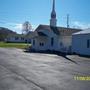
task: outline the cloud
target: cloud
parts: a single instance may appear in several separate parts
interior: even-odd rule
[[[0,26],[8,28],[12,30],[13,31],[17,32],[18,33],[22,33],[22,23],[9,22],[6,22],[2,21],[4,22],[0,21]]]
[[[18,30],[22,30],[22,24],[15,24],[14,28]]]
[[[21,23],[17,23],[10,22],[3,24],[10,29],[18,33],[22,33],[22,24]]]
[[[21,30],[22,28],[22,24],[20,23],[16,23],[10,22],[6,23],[8,22],[0,24],[3,26],[4,26],[14,29]]]
[[[85,23],[77,21],[73,21],[75,22],[72,22],[72,26],[75,28],[79,28],[84,29],[90,28],[90,23]]]
[[[10,24],[12,29],[16,31],[14,32],[21,33],[22,33],[22,24],[18,23],[12,23]]]

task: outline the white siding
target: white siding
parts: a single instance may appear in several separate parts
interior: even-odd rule
[[[32,48],[36,50],[36,51],[43,50],[52,50],[65,52],[69,52],[70,50],[71,43],[72,39],[72,36],[59,36],[54,33],[52,32],[54,31],[44,30],[39,30],[39,31],[44,33],[48,36],[39,36],[35,37],[32,41]],[[51,38],[55,39],[54,40],[53,47],[51,44]],[[44,43],[44,46],[40,46],[40,43]],[[33,40],[35,40],[35,45],[33,45]],[[61,43],[64,45],[60,46],[60,44]]]
[[[86,55],[90,55],[90,48],[87,48],[87,40],[90,40],[90,33],[88,34],[79,34],[73,35],[72,42],[72,51],[78,54]]]
[[[49,48],[48,45],[48,38],[46,37],[40,37],[39,35],[39,37],[32,39],[32,48],[36,50],[36,51],[41,50],[47,50]],[[33,40],[35,40],[35,45],[33,45]],[[43,43],[43,46],[40,46],[40,43]]]
[[[71,50],[70,51],[72,42],[72,36],[60,36],[58,42],[58,50],[62,52],[70,52]]]

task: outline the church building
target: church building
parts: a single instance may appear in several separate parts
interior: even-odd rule
[[[32,49],[34,49],[36,51],[48,51],[46,50],[54,51],[67,52],[71,52],[72,44],[72,34],[77,32],[81,31],[80,29],[76,29],[67,27],[68,28],[64,27],[58,27],[57,25],[57,21],[55,7],[55,0],[53,0],[52,10],[51,14],[50,25],[44,25],[40,24],[33,33],[31,37],[32,37],[31,44],[32,42]]]

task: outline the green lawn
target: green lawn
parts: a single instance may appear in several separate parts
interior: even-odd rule
[[[10,43],[0,42],[0,47],[7,48],[18,48],[22,49],[27,48],[28,45],[25,43]],[[29,46],[31,46],[30,44]]]

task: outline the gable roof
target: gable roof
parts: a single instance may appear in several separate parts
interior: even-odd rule
[[[35,38],[39,36],[44,36],[48,37],[48,35],[47,35],[42,31],[44,30],[53,31],[53,33],[56,33],[54,34],[61,36],[59,35],[63,36],[61,35],[66,36],[70,36],[74,33],[81,31],[83,30],[79,29],[70,28],[62,27],[52,27],[49,25],[39,25],[34,32],[33,32],[28,36],[31,38]]]
[[[81,31],[81,29],[68,28],[64,27],[53,27],[49,25],[39,25],[36,29],[35,31],[38,32],[44,30],[52,31],[57,35],[67,35],[65,36],[69,35],[73,35],[71,34]]]

